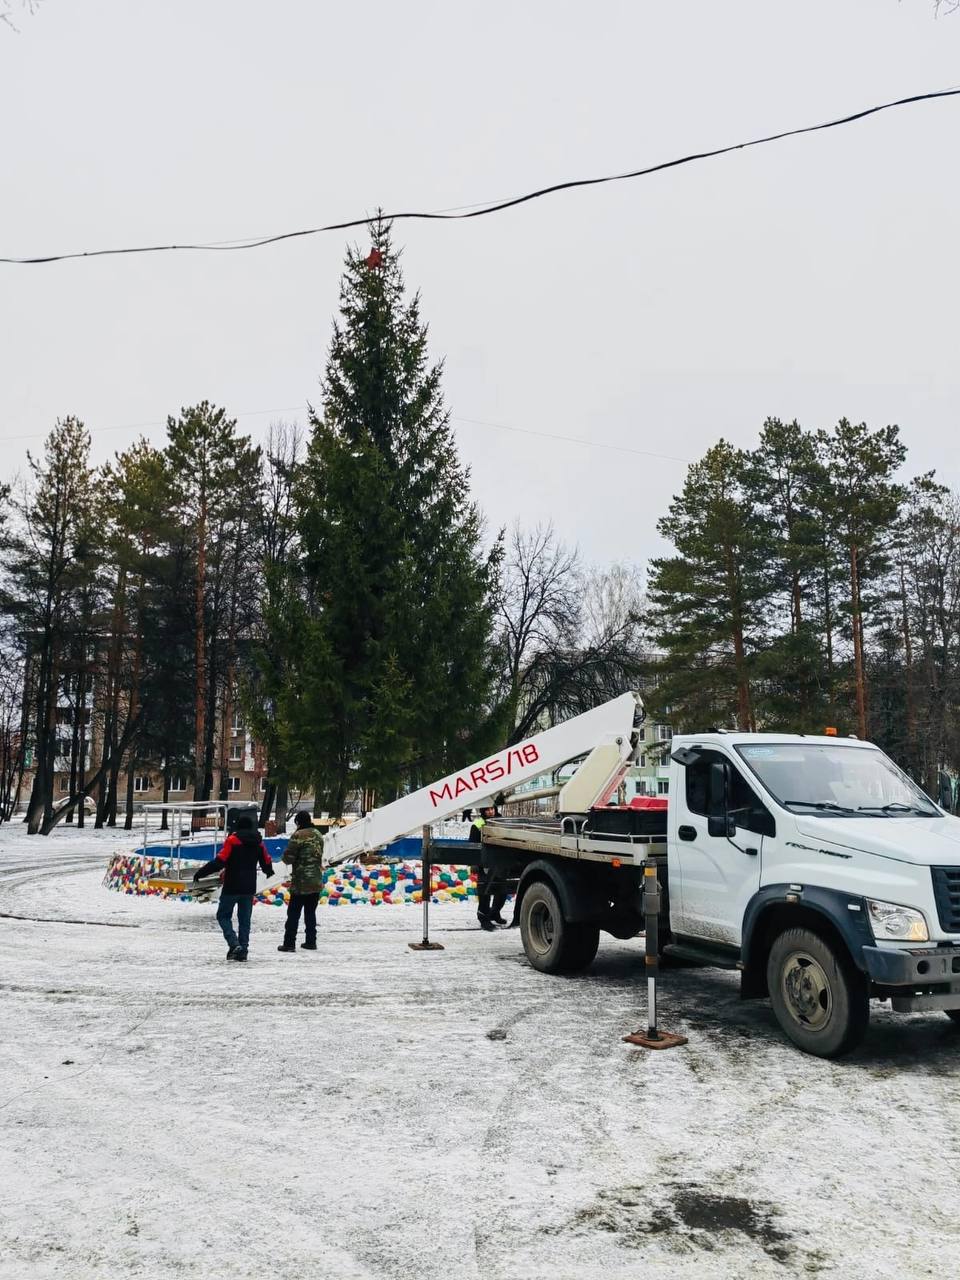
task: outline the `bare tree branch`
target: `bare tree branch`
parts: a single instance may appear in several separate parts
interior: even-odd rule
[[[13,14],[17,7],[29,15],[36,13],[42,0],[19,0],[19,6],[15,5],[15,0],[0,0],[0,22],[19,35],[20,29],[14,21]]]

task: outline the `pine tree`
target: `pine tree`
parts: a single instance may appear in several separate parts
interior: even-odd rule
[[[104,468],[100,479],[101,505],[109,530],[111,564],[116,575],[125,579],[124,613],[113,617],[124,633],[119,652],[126,653],[121,679],[125,714],[137,716],[137,728],[127,756],[128,782],[125,827],[132,827],[132,779],[135,765],[162,769],[166,798],[172,764],[187,772],[190,759],[192,639],[189,586],[175,515],[174,478],[165,455],[142,439]],[[116,821],[112,812],[105,819]]]
[[[96,525],[92,515],[92,470],[89,464],[90,437],[81,421],[69,416],[58,423],[45,441],[42,458],[28,457],[30,479],[14,504],[19,520],[8,547],[6,608],[17,620],[25,649],[29,731],[32,738],[34,774],[27,815],[28,831],[32,834],[52,829],[54,818],[53,780],[58,758],[60,707],[64,686],[76,672],[78,629],[76,625],[77,603],[92,585],[98,561],[93,540]],[[93,605],[89,599],[83,613]]]
[[[311,439],[300,492],[301,534],[312,616],[310,682],[333,700],[317,725],[301,719],[294,730],[315,759],[314,777],[321,776],[339,811],[350,785],[376,786],[381,804],[408,785],[468,759],[477,728],[485,719],[490,677],[491,598],[496,558],[481,551],[482,517],[467,495],[468,474],[459,461],[441,390],[442,365],[430,365],[418,295],[408,299],[387,223],[375,222],[371,254],[349,251],[323,387],[323,413],[311,415]],[[385,704],[390,704],[390,731],[383,721]]]
[[[868,695],[865,654],[866,642],[866,620],[876,602],[867,598],[870,582],[881,579],[887,568],[890,545],[905,490],[893,478],[907,456],[896,426],[891,425],[871,432],[864,422],[855,425],[842,418],[832,433],[819,433],[826,464],[826,498],[820,516],[844,549],[847,567],[847,598],[853,653],[854,695],[858,736],[868,737]]]
[[[179,419],[168,418],[168,444],[165,451],[177,500],[177,514],[193,559],[194,745],[195,800],[211,799],[218,711],[224,709],[223,695],[232,696],[231,682],[236,678],[236,650],[241,624],[246,622],[241,580],[253,511],[253,493],[259,470],[259,451],[236,433],[236,421],[228,418],[225,411],[206,402],[182,410]]]
[[[770,594],[769,529],[749,489],[747,456],[722,439],[689,469],[682,493],[672,501],[668,515],[657,524],[660,534],[673,542],[678,554],[651,562],[650,597],[655,610],[651,622],[657,646],[665,655],[657,667],[656,701],[670,709],[675,722],[695,728],[732,721],[743,731],[756,727],[751,688],[757,652],[761,649],[765,618],[759,604]]]
[[[762,526],[769,543],[768,560],[770,595],[762,604],[769,630],[768,643],[756,657],[757,710],[764,727],[806,732],[821,731],[833,714],[831,644],[824,639],[822,599],[823,573],[833,574],[835,543],[817,515],[815,504],[823,494],[826,476],[815,434],[804,430],[798,422],[769,418],[764,423],[757,448],[747,454],[745,483],[763,518]]]
[[[285,831],[289,784],[294,771],[286,725],[286,701],[294,692],[290,687],[303,646],[304,628],[309,622],[300,575],[296,571],[298,548],[294,493],[302,446],[299,429],[282,424],[271,425],[266,444],[259,496],[255,509],[257,550],[261,572],[262,609],[252,641],[243,688],[243,705],[268,770],[261,809],[261,824],[265,824],[274,808],[278,831]]]

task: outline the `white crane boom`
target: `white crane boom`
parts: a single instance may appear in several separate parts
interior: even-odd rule
[[[576,794],[573,785],[582,774],[592,796],[599,796],[613,786],[632,758],[635,746],[634,728],[644,716],[640,697],[632,691],[458,771],[368,814],[349,826],[333,829],[324,838],[324,861],[328,866],[383,847],[397,838],[477,804],[479,800],[515,789],[518,785],[588,753],[594,753],[561,792],[559,809],[564,810],[564,795],[582,800],[584,787]]]

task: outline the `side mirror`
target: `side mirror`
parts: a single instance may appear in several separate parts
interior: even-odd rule
[[[732,837],[736,831],[736,825],[734,819],[728,816],[712,816],[707,818],[708,835],[712,837],[718,837],[725,838]]]
[[[710,764],[709,771],[708,815],[708,832],[710,836],[726,838],[735,834],[736,828],[735,822],[729,813],[729,769],[725,762],[718,761]]]

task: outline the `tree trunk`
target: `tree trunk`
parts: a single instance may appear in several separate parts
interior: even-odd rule
[[[740,731],[749,732],[752,719],[749,684],[746,665],[741,590],[732,550],[728,547],[726,556],[727,566],[728,600],[730,604],[737,690],[737,726]]]
[[[86,663],[79,678],[78,691],[79,719],[78,754],[76,785],[77,792],[82,795],[85,787],[87,739],[86,707],[87,691],[87,680]],[[82,830],[85,826],[85,802],[81,800],[77,812],[77,828]]]
[[[863,636],[859,578],[858,548],[853,544],[850,549],[851,599],[851,616],[854,651],[854,664],[856,707],[858,730],[858,737],[862,740],[867,739],[867,713],[863,647]]]
[[[259,825],[262,829],[268,820],[273,807],[276,795],[276,785],[268,781],[265,787],[259,815]]]
[[[194,800],[202,801],[210,798],[207,775],[206,743],[207,739],[206,724],[207,701],[205,611],[206,548],[206,496],[204,492],[200,499],[195,587],[195,627],[196,635],[195,658],[196,667],[195,680],[195,761],[197,771]]]
[[[134,778],[135,768],[132,758],[128,764],[127,774],[124,830],[132,830],[133,822],[134,792]]]
[[[916,723],[913,682],[912,640],[910,631],[904,568],[901,562],[900,569],[901,607],[901,625],[904,650],[905,708],[905,728],[908,754],[911,766],[916,769],[917,757]]]
[[[282,777],[276,784],[275,817],[278,834],[286,833],[288,800],[288,785],[286,779]]]
[[[163,773],[162,800],[165,807],[169,800],[170,784],[170,772],[169,761],[164,760]],[[160,830],[167,831],[169,824],[168,809],[164,807],[161,814],[161,819]]]
[[[824,626],[827,666],[827,702],[831,717],[834,720],[835,700],[833,646],[833,623],[829,568],[825,566],[823,581]]]
[[[799,632],[801,625],[801,584],[799,572],[794,571],[792,577],[792,629],[795,634]]]
[[[102,786],[109,767],[113,762],[112,758],[100,766],[92,777],[85,785],[83,792],[78,796],[72,796],[58,809],[54,809],[49,819],[44,822],[41,834],[48,835],[57,826],[64,816],[69,805],[83,800],[97,788]],[[117,758],[121,759],[126,752],[139,726],[139,719],[128,719],[117,745]]]
[[[70,769],[69,784],[69,795],[75,795],[77,790],[77,765],[79,744],[78,739],[78,733],[79,729],[77,712],[75,705],[71,733]],[[74,814],[74,806],[70,807],[65,820],[68,825],[73,824]],[[78,679],[78,692],[79,690],[79,677]]]

